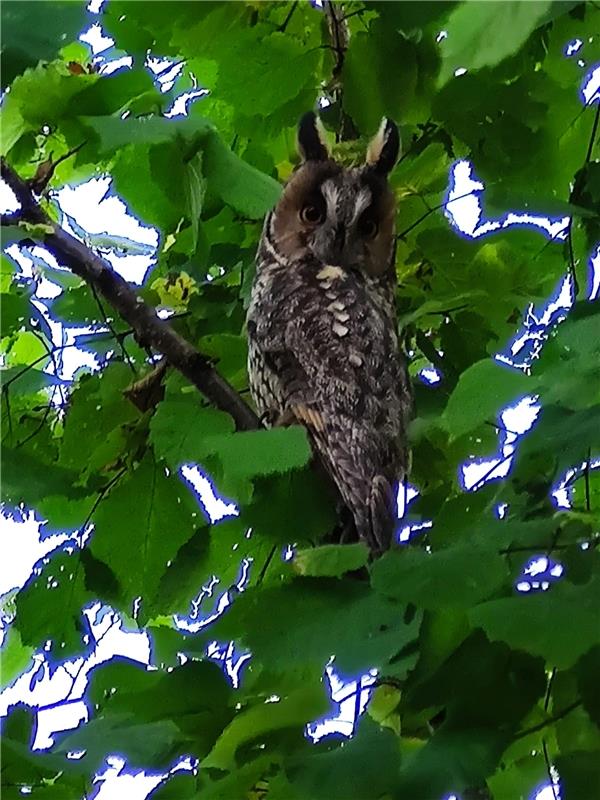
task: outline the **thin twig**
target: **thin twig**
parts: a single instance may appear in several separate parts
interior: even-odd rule
[[[60,345],[53,348],[52,353],[47,352],[37,358],[21,370],[6,381],[3,385],[2,390],[7,391],[11,384],[17,380],[47,358],[53,358],[53,354],[68,347],[75,346],[71,344],[63,344],[65,345]]]
[[[273,545],[273,546],[267,557],[263,566],[257,580],[257,586],[261,585],[270,564],[277,549],[277,545]]]
[[[94,285],[89,285],[103,320],[115,338],[122,353],[124,360],[133,374],[137,376],[137,370],[126,348],[123,340],[122,340],[108,317]]]
[[[366,8],[361,8],[344,15],[343,20],[344,22],[353,17],[357,15],[362,15],[366,12]]]
[[[31,331],[45,349],[52,362],[52,366],[54,371],[54,375],[59,381],[59,365],[57,360],[55,357],[55,353],[58,348],[52,342],[52,347],[49,346],[44,336],[36,330]],[[62,390],[62,386],[59,385],[61,402],[64,403],[66,399],[63,391]],[[62,353],[63,348],[59,351]]]
[[[497,551],[501,555],[508,555],[521,552],[531,552],[540,553],[545,552],[548,548],[548,544],[541,543],[536,545],[508,547]],[[551,546],[551,550],[555,551],[558,550],[565,550],[572,546],[572,544],[563,544],[561,545],[555,545]]]
[[[577,296],[579,292],[579,288],[576,271],[574,252],[572,237],[572,224],[573,218],[571,216],[567,227],[567,240],[569,261],[568,268],[573,285],[574,296]]]
[[[57,390],[60,392],[60,400],[61,404],[65,403],[65,397],[61,385],[57,384],[52,388],[52,392],[47,404],[44,408],[44,413],[36,428],[26,437],[16,444],[17,448],[22,447],[35,438],[45,425],[50,413],[55,406],[54,401]],[[42,334],[37,331],[32,331],[33,334],[42,345],[51,361],[54,369],[54,376],[58,381],[58,364],[54,356],[55,348],[49,346]]]
[[[335,102],[339,107],[340,121],[336,136],[336,142],[345,141],[358,138],[358,131],[351,117],[344,108],[343,99],[344,92],[342,78],[343,69],[350,36],[349,27],[345,20],[343,6],[339,3],[335,3],[331,0],[325,0],[324,9],[332,48],[336,55],[328,88]]]
[[[542,738],[542,748],[545,761],[546,768],[547,774],[552,791],[554,800],[560,800],[557,792],[557,788],[552,774],[551,763],[548,754],[546,740]]]
[[[355,702],[354,706],[353,725],[353,729],[352,733],[355,734],[357,729],[358,723],[360,716],[360,706],[362,691],[363,690],[362,683],[362,676],[359,676],[356,683]]]
[[[127,467],[123,467],[100,491],[83,523],[80,527],[77,535],[75,538],[78,546],[77,553],[77,557],[71,582],[69,597],[66,605],[66,609],[70,609],[72,605],[75,588],[81,564],[81,554],[83,550],[83,536],[89,524],[92,517],[99,505],[110,490],[120,479],[127,471]]]
[[[8,390],[6,386],[2,386],[2,397],[4,398],[6,406],[6,411],[8,426],[8,435],[12,443],[13,430],[12,423],[12,418],[10,406],[9,394]]]
[[[396,239],[400,239],[405,237],[410,232],[433,213],[446,207],[451,203],[464,198],[474,195],[483,190],[472,190],[464,194],[452,198],[432,207],[420,217],[417,220],[396,236]]]
[[[585,161],[586,165],[591,159],[592,151],[594,146],[595,140],[597,134],[600,118],[600,102],[597,102],[596,112],[593,124],[587,151]]]
[[[51,396],[45,408],[44,413],[36,428],[27,436],[16,444],[15,449],[22,447],[38,435],[43,428],[47,420],[54,405],[54,399],[56,392],[56,390],[60,388],[59,386],[54,386]]]
[[[295,0],[292,4],[291,8],[286,17],[284,21],[278,28],[278,32],[283,33],[286,29],[298,5],[299,0]]]
[[[585,510],[590,513],[591,509],[590,479],[590,477],[591,448],[588,448],[588,454],[584,470],[585,501]]]
[[[544,700],[544,712],[547,712],[549,706],[551,691],[556,673],[556,668],[553,668],[548,681],[546,692]]]
[[[542,722],[521,731],[515,735],[514,740],[520,739],[542,730],[546,727],[560,720],[577,708],[582,705],[582,700],[577,700],[572,703],[553,716]]]

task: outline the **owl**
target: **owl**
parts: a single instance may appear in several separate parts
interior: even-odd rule
[[[302,118],[297,131],[301,163],[289,180],[276,207],[266,217],[257,254],[256,270],[247,317],[249,348],[248,369],[252,398],[267,425],[298,423],[306,427],[314,451],[333,480],[345,506],[350,510],[358,538],[366,543],[375,557],[391,545],[396,517],[396,489],[406,472],[408,459],[406,432],[412,403],[406,363],[399,344],[395,305],[395,201],[387,179],[398,157],[400,142],[397,126],[386,118],[368,147],[364,165],[347,169],[331,158],[317,116],[311,112]]]

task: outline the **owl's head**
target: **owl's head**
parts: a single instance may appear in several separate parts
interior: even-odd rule
[[[318,262],[362,271],[371,275],[380,275],[390,268],[394,252],[395,201],[387,179],[398,157],[400,145],[398,129],[392,121],[384,119],[378,132],[368,146],[364,165],[347,169],[331,158],[315,114],[310,112],[301,119],[298,130],[298,141],[302,162],[289,181],[271,217],[269,233],[273,244],[281,255],[291,261],[313,256]]]

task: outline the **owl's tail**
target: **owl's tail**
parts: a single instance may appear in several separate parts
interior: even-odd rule
[[[373,557],[377,557],[389,549],[392,543],[397,523],[397,505],[392,485],[384,475],[378,474],[369,482],[363,480],[359,486],[352,480],[343,483],[338,472],[336,483],[344,501],[352,513],[358,539],[366,543]]]
[[[359,507],[355,506],[352,510],[359,539],[367,544],[373,556],[378,556],[390,548],[394,532],[396,519],[395,504],[392,488],[388,480],[382,475],[376,475],[373,479],[368,491],[368,496]]]
[[[376,547],[379,553],[383,552],[389,549],[392,543],[396,520],[396,504],[392,487],[386,478],[378,474],[374,479],[371,489],[369,506],[371,534],[373,541],[371,545],[372,550]]]
[[[336,485],[342,500],[351,512],[359,540],[365,542],[374,557],[382,554],[391,547],[397,520],[397,506],[392,484],[384,474],[376,474],[371,478],[375,459],[356,460],[355,455],[347,450],[347,430],[341,430],[331,424],[327,425],[322,415],[313,408],[304,404],[296,404],[290,409],[295,419],[307,428],[316,453],[320,456],[324,466]]]

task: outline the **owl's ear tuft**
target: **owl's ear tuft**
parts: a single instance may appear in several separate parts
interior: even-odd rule
[[[326,143],[324,128],[318,116],[313,112],[308,112],[301,118],[298,128],[298,148],[303,161],[309,161],[314,160],[319,161],[328,160],[330,156]]]
[[[366,163],[372,167],[375,172],[385,176],[392,170],[399,156],[400,150],[400,137],[398,129],[395,123],[387,118],[383,118],[379,129],[377,133],[370,142],[367,150]]]

